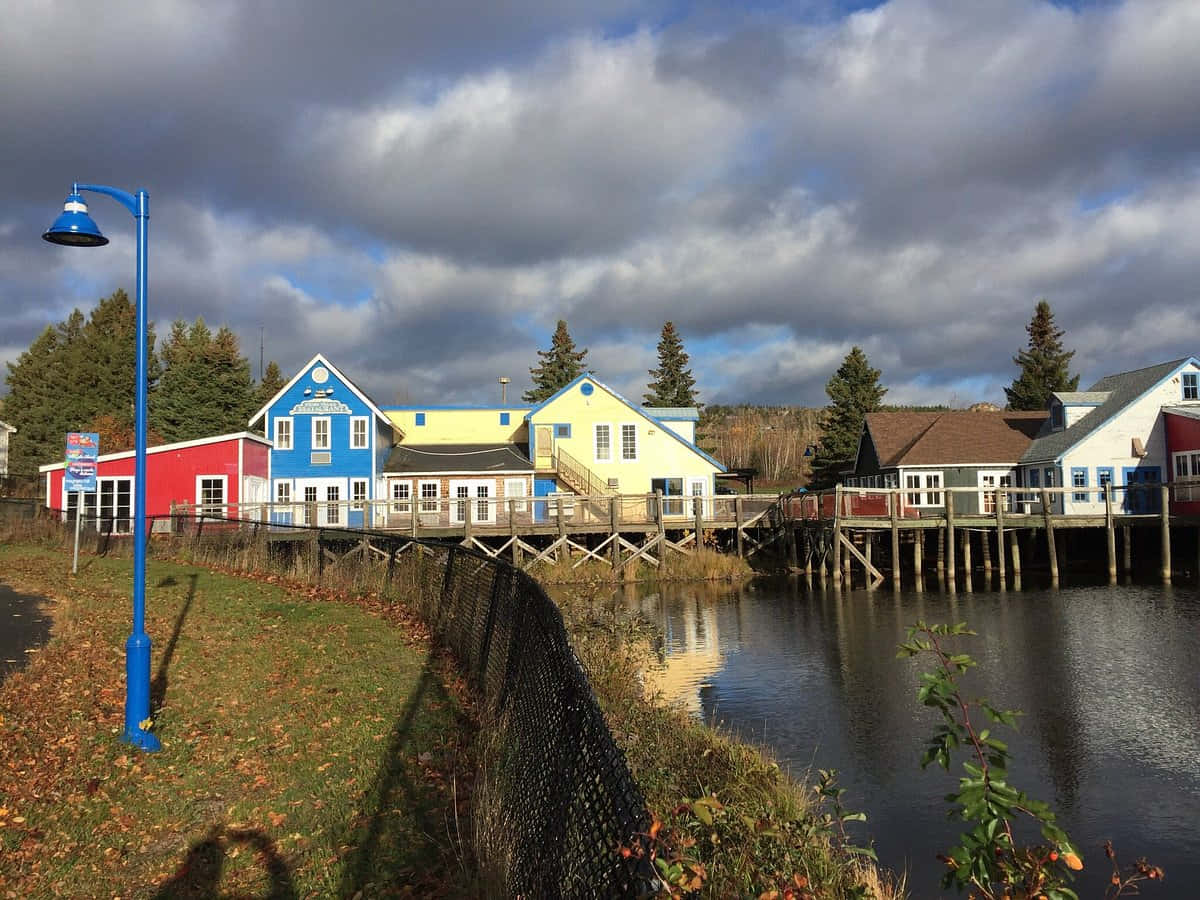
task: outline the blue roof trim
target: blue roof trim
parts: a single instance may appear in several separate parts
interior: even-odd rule
[[[585,379],[589,380],[604,390],[642,418],[661,427],[665,432],[723,472],[728,472],[727,467],[681,436],[661,420],[646,413],[643,409],[632,404],[618,392],[597,379],[591,372],[584,372],[527,413],[524,418],[527,422],[534,415]]]

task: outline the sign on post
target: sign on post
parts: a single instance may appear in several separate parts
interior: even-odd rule
[[[75,541],[72,573],[77,573],[80,524],[84,514],[84,494],[98,492],[97,478],[99,447],[99,435],[95,433],[67,433],[65,459],[64,492],[77,494],[75,529]]]

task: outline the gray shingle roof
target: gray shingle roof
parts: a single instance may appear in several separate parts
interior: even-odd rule
[[[642,412],[651,417],[661,420],[699,421],[699,409],[695,407],[650,407],[642,406]]]
[[[531,472],[534,468],[529,458],[527,445],[507,444],[438,444],[434,445],[399,445],[393,448],[384,466],[384,473],[443,473],[486,474],[499,471]]]
[[[1059,400],[1064,406],[1079,405],[1099,405],[1108,399],[1109,393],[1101,391],[1085,391],[1067,392],[1053,392],[1053,396]]]
[[[1186,357],[1142,369],[1106,376],[1094,384],[1087,393],[1104,392],[1108,394],[1108,398],[1064,431],[1050,432],[1051,425],[1048,419],[1037,437],[1021,457],[1022,464],[1056,459],[1089,435],[1118,412],[1144,394],[1190,359]]]

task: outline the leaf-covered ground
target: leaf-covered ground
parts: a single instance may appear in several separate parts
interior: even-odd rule
[[[83,557],[78,576],[71,576],[69,554],[27,544],[0,546],[0,579],[19,590],[49,598],[55,610],[55,637],[0,688],[0,897],[188,897],[459,896],[477,893],[473,865],[467,854],[472,724],[468,702],[447,661],[432,652],[425,630],[401,610],[378,599],[336,596],[269,577],[257,580],[152,560],[147,565],[147,631],[153,639],[152,699],[161,752],[147,755],[117,741],[124,715],[124,643],[130,629],[130,560]]]

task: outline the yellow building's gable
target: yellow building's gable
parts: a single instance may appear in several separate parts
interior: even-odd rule
[[[529,419],[531,454],[537,469],[553,468],[555,455],[562,450],[588,468],[613,489],[625,494],[650,493],[654,479],[682,479],[684,494],[693,494],[693,483],[703,481],[703,495],[712,495],[713,476],[722,469],[679,435],[650,418],[601,383],[588,376],[578,380],[533,412]]]
[[[527,443],[527,433],[524,417],[529,411],[528,407],[472,409],[406,407],[402,409],[384,410],[394,427],[403,437],[400,443],[420,445],[449,444],[476,444]]]

